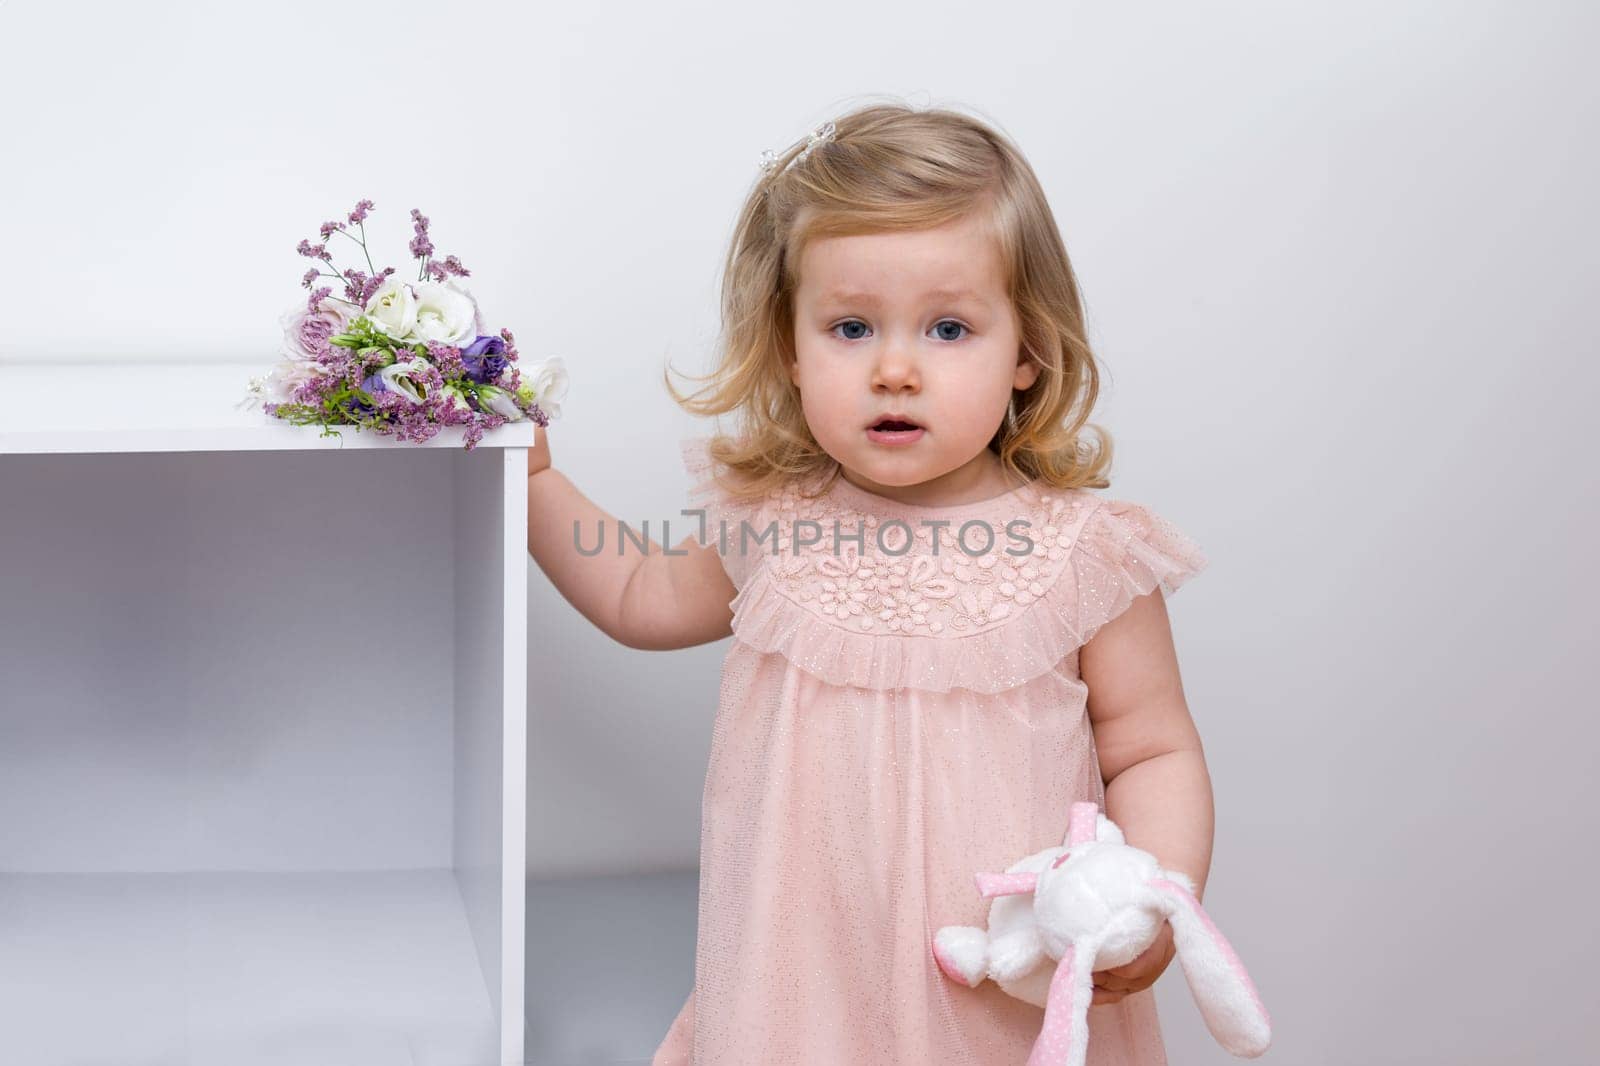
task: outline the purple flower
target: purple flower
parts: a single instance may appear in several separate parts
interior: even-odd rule
[[[409,248],[415,258],[426,258],[432,254],[434,247],[428,236],[429,219],[421,214],[420,210],[413,208],[410,214],[413,220],[415,236],[409,244]]]
[[[470,272],[462,265],[456,256],[451,255],[444,258],[443,265],[444,269],[450,273],[460,277],[470,276]]]
[[[503,339],[497,336],[480,335],[462,350],[462,356],[469,356],[492,355],[503,354],[506,350],[506,345]]]
[[[303,239],[297,247],[297,252],[303,256],[321,259],[331,263],[333,257],[327,251],[325,245],[321,244],[312,245],[309,241]]]
[[[333,290],[329,287],[320,287],[313,291],[308,299],[307,308],[308,313],[315,313],[320,310],[320,304],[323,298],[329,296]]]
[[[339,405],[353,421],[361,421],[374,415],[378,409],[377,405],[368,402],[359,395],[350,395]]]
[[[378,373],[374,372],[363,379],[361,387],[369,394],[376,396],[389,391]]]
[[[301,282],[301,286],[309,289],[315,278],[319,276],[320,272],[317,268],[312,268],[306,272]]]
[[[348,215],[348,223],[353,224],[362,223],[370,210],[375,206],[371,200],[367,199],[363,199],[358,202],[356,208]]]
[[[344,223],[337,221],[328,221],[321,224],[319,231],[322,239],[326,240],[331,236],[333,232],[344,229]]]
[[[501,337],[480,335],[469,345],[461,350],[461,358],[469,379],[479,383],[490,383],[497,380],[507,365],[505,341]]]

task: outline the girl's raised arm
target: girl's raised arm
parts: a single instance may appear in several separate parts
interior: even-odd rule
[[[623,552],[617,552],[619,525],[614,518],[585,497],[565,475],[553,468],[544,429],[537,426],[535,443],[528,453],[528,548],[531,556],[567,601],[605,633],[625,646],[646,650],[668,650],[703,644],[731,635],[731,602],[737,592],[715,548],[701,545],[692,537],[685,538],[669,556],[651,539],[644,555],[633,541],[623,541]],[[604,549],[590,556],[579,552],[575,528],[585,530],[585,543],[592,545],[600,527],[607,531]]]

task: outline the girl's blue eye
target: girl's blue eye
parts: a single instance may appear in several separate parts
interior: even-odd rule
[[[936,324],[935,329],[944,326],[950,326],[961,332],[954,336],[945,335],[940,338],[947,341],[961,340],[968,328],[958,321],[951,319],[945,319]],[[833,331],[855,327],[865,329],[865,324],[857,320],[847,320],[834,326]],[[857,333],[843,336],[842,339],[849,340],[860,340],[864,334]]]

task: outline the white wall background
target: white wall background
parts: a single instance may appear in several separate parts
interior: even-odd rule
[[[1149,503],[1197,537],[1214,564],[1172,604],[1186,686],[1214,775],[1219,823],[1207,904],[1255,975],[1280,1031],[1272,1057],[1281,1063],[1577,1061],[1600,1032],[1587,998],[1597,925],[1572,885],[1594,879],[1596,699],[1589,684],[1596,505],[1590,429],[1596,374],[1598,82],[1590,62],[1598,9],[1574,2],[1027,4],[589,5],[59,4],[1,1],[0,358],[271,358],[278,312],[301,296],[295,243],[366,195],[378,203],[368,228],[391,263],[403,259],[412,205],[431,216],[439,250],[461,256],[493,324],[513,327],[527,358],[561,353],[573,371],[570,400],[552,438],[556,461],[593,499],[627,521],[671,517],[686,501],[675,441],[702,428],[678,413],[657,382],[663,360],[700,372],[716,330],[716,270],[762,148],[783,148],[816,122],[880,94],[976,109],[1017,137],[1045,183],[1083,283],[1096,342],[1111,374],[1101,420],[1119,444],[1112,494]],[[670,654],[627,651],[587,626],[532,566],[530,862],[535,874],[692,866],[721,645]],[[1158,985],[1174,1062],[1222,1062],[1175,975]]]

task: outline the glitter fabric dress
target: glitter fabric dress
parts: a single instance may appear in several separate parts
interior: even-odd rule
[[[681,442],[696,505],[707,510],[703,542],[717,547],[737,592],[703,794],[697,941],[693,989],[653,1057],[653,1066],[1023,1066],[1042,1027],[1044,1009],[1009,996],[990,980],[973,989],[946,978],[931,954],[934,935],[944,925],[985,925],[990,902],[979,897],[973,878],[1063,841],[1073,801],[1105,802],[1077,653],[1100,626],[1158,587],[1169,595],[1207,563],[1198,545],[1147,508],[1082,490],[1053,490],[1035,482],[986,501],[940,508],[900,504],[836,478],[820,498],[807,499],[823,482],[787,486],[745,505],[717,488],[703,438]],[[1089,1009],[1088,1066],[1159,1066],[1166,1062],[1152,989]]]

